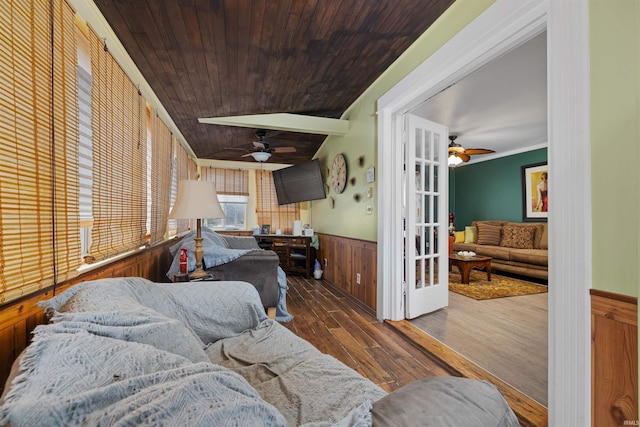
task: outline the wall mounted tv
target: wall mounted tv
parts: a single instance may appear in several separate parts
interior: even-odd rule
[[[272,174],[279,206],[281,205],[310,200],[324,199],[326,196],[320,168],[320,163],[318,159],[314,159],[275,171]]]

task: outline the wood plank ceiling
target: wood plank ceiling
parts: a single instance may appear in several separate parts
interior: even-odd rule
[[[256,129],[198,123],[197,118],[286,112],[332,118],[338,118],[388,66],[452,4],[454,0],[166,0],[95,0],[96,4],[184,136],[198,158],[207,159],[255,161],[250,157],[240,158],[246,152],[253,151]],[[311,159],[326,136],[280,131],[268,131],[265,139],[272,147],[295,146],[296,153],[276,153],[271,161],[292,164]]]

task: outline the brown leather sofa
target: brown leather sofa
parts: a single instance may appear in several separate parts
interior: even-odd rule
[[[493,270],[548,280],[548,228],[546,223],[523,223],[494,220],[474,221],[471,226],[472,230],[465,228],[465,242],[454,243],[453,248],[454,252],[461,251],[472,251],[479,255],[492,257],[491,265]],[[475,232],[476,239],[468,238]]]

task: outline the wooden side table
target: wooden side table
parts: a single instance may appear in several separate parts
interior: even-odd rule
[[[475,268],[478,269],[485,269],[487,273],[487,280],[491,282],[491,257],[483,256],[463,257],[456,254],[451,254],[449,257],[449,271],[452,265],[456,265],[461,273],[461,279],[463,284],[469,284],[469,278],[471,269]]]
[[[212,270],[208,272],[210,276],[200,279],[190,280],[188,274],[178,274],[174,275],[173,280],[174,283],[185,282],[208,281],[224,281],[224,272],[221,270]]]

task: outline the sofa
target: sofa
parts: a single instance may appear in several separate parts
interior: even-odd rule
[[[253,426],[412,426],[418,421],[425,426],[456,426],[465,425],[507,427],[520,425],[498,389],[483,381],[449,377],[430,377],[410,384],[389,394],[338,360],[323,353],[266,315],[256,289],[247,282],[154,283],[141,278],[113,278],[82,283],[41,304],[52,321],[36,328],[32,342],[15,361],[0,400],[0,426],[133,425],[175,426],[214,425]]]
[[[286,310],[286,276],[279,266],[279,257],[274,251],[261,249],[253,236],[234,236],[219,234],[202,226],[203,248],[204,252],[203,261],[203,267],[207,272],[221,271],[225,281],[242,281],[251,283],[258,292],[264,308],[275,315],[279,321],[289,321],[290,317]],[[186,248],[189,257],[188,262],[188,271],[194,271],[196,262],[194,254],[195,244],[195,231],[190,231],[169,249],[173,261],[166,275],[170,280],[179,270],[179,260],[180,248]]]
[[[546,280],[548,279],[548,227],[546,223],[525,223],[494,220],[486,220],[482,221],[473,221],[471,225],[466,227],[464,231],[457,232],[453,247],[453,252],[464,251],[472,251],[479,255],[492,257],[492,270],[500,271]]]

